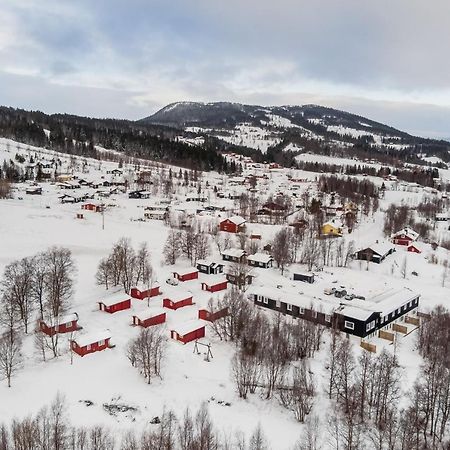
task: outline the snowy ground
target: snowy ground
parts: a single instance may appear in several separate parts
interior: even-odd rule
[[[260,422],[274,450],[289,450],[302,432],[302,426],[297,423],[291,413],[281,408],[276,401],[265,401],[255,394],[245,401],[239,399],[230,376],[230,360],[234,350],[233,345],[218,341],[208,329],[205,342],[212,342],[213,360],[206,362],[203,355],[193,354],[193,343],[184,346],[174,341],[169,341],[168,354],[163,370],[163,378],[148,385],[125,357],[126,343],[139,331],[130,325],[133,313],[146,309],[146,302],[133,301],[133,309],[111,315],[98,311],[97,303],[106,291],[95,284],[95,273],[99,260],[108,254],[113,243],[122,237],[130,237],[135,245],[145,240],[152,254],[152,264],[163,290],[169,289],[164,282],[173,269],[162,263],[162,250],[168,230],[161,221],[136,222],[129,219],[142,217],[142,206],[158,199],[129,200],[125,194],[114,195],[107,203],[117,205],[106,210],[104,231],[100,214],[84,210],[85,219],[75,219],[81,205],[60,204],[57,196],[61,193],[56,186],[45,183],[43,196],[25,196],[21,185],[12,200],[0,200],[0,274],[10,261],[32,255],[53,245],[65,246],[71,250],[77,266],[76,284],[71,311],[77,311],[83,332],[109,328],[115,348],[83,357],[75,355],[72,364],[66,340],[63,344],[63,354],[60,358],[43,363],[34,350],[31,336],[26,338],[24,350],[26,357],[24,366],[13,380],[13,386],[10,390],[0,381],[0,419],[6,420],[31,414],[52,400],[58,391],[66,395],[72,421],[78,425],[104,424],[120,429],[141,427],[155,416],[161,415],[164,407],[172,409],[180,416],[186,406],[196,410],[203,401],[208,401],[212,419],[219,430],[232,434],[239,429],[249,435]],[[335,281],[356,293],[369,296],[381,290],[406,286],[422,294],[420,310],[427,310],[438,304],[450,306],[449,283],[442,287],[442,265],[431,265],[427,259],[432,250],[426,244],[423,254],[408,253],[400,247],[380,265],[352,262],[350,268],[328,268],[317,274],[317,282],[310,286],[299,285],[308,295],[319,296]],[[421,360],[415,349],[415,332],[399,339],[397,350],[405,375],[403,388],[406,393],[415,379]],[[287,173],[297,179],[310,180],[302,184],[301,190],[312,190],[317,174],[300,171],[270,171],[262,169],[271,178],[258,186],[265,195],[278,191],[287,192]],[[201,279],[183,283],[183,288],[193,291],[195,305],[168,314],[167,335],[172,326],[196,318],[198,309],[206,305],[211,296],[200,289]],[[382,238],[382,212],[374,216],[364,220],[346,239],[355,241],[355,248],[365,247]],[[311,363],[316,379],[319,394],[314,409],[317,414],[323,416],[329,405],[324,393],[327,373],[324,367],[325,351],[321,351]],[[422,199],[423,193],[388,190],[385,199],[379,203],[382,208],[391,203],[416,205]],[[288,272],[283,278],[276,269],[257,269],[255,284],[292,284]],[[112,417],[103,410],[102,404],[114,399],[138,407],[138,413]],[[268,241],[279,227],[259,224],[249,224],[249,231],[262,234],[264,243]],[[12,146],[7,154],[4,139],[0,144],[0,160],[13,157],[17,150]],[[211,187],[228,182],[216,173],[206,176]],[[231,208],[233,204],[230,200],[214,198],[210,201]],[[438,260],[449,259],[447,250],[437,249]],[[395,349],[386,342],[374,340],[378,348]],[[195,204],[179,201],[178,208],[195,208]],[[403,278],[400,271],[406,257],[407,261],[407,277]],[[91,175],[99,175],[98,163],[92,163]],[[441,225],[438,230],[442,238],[449,238],[449,234]],[[161,296],[152,299],[150,304],[160,306],[162,300]],[[117,163],[103,163],[101,169],[117,167]],[[355,353],[362,352],[355,338]],[[212,259],[220,259],[214,246]],[[81,400],[89,400],[95,403],[88,407]],[[238,192],[246,187],[228,187]],[[229,402],[232,406],[225,406],[217,401]],[[345,164],[361,162],[346,159]],[[224,293],[216,293],[211,297],[218,298]],[[334,158],[325,162],[338,163]]]

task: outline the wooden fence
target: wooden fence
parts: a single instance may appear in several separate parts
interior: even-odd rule
[[[405,322],[409,324],[415,325],[416,326],[420,326],[420,319],[418,318],[413,317],[409,316],[405,316]]]
[[[369,342],[361,341],[360,344],[361,347],[366,350],[373,353],[376,353],[376,345],[368,343]]]
[[[407,334],[408,332],[408,328],[405,326],[394,323],[392,328],[393,330],[403,334]]]
[[[389,331],[379,330],[379,337],[382,339],[389,340],[387,341],[393,342],[395,341],[395,337],[394,333],[388,332]]]

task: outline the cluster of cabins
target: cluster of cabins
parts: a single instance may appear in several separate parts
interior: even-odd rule
[[[321,298],[309,296],[287,289],[262,286],[251,289],[248,297],[257,306],[269,309],[293,318],[306,320],[329,327],[333,327],[338,330],[362,338],[366,338],[375,335],[377,331],[391,329],[396,322],[403,319],[417,310],[419,303],[420,295],[406,288],[397,290],[390,290],[366,300],[355,299],[349,300],[342,298]]]
[[[158,306],[155,301],[147,308],[132,315],[130,324],[144,328],[165,323],[169,312],[194,305],[192,292],[178,287],[173,287],[163,294],[158,283],[148,286],[137,286],[132,288],[129,294],[121,291],[110,294],[98,301],[98,307],[100,311],[112,314],[130,309],[134,301],[141,301],[160,296],[162,301]],[[185,344],[205,336],[205,323],[214,321],[229,313],[226,309],[219,311],[209,311],[205,309],[197,310],[197,316],[171,329],[170,334],[171,338]],[[70,341],[71,350],[81,356],[113,347],[109,330],[104,330],[80,335],[72,335]],[[52,322],[40,320],[38,329],[49,336],[66,333],[74,333],[82,329],[78,323],[78,315],[74,313]],[[205,266],[209,276],[204,278],[201,283],[202,290],[216,292],[227,289],[228,282],[220,270],[224,265],[208,264],[204,261],[199,261],[199,266]],[[180,282],[184,282],[198,279],[199,270],[192,268],[175,270],[172,276]]]
[[[379,243],[378,241],[370,246],[359,250],[354,255],[355,259],[379,263],[383,262],[387,257],[396,251],[395,245],[406,247],[407,252],[418,253],[422,253],[423,249],[421,244],[416,241],[420,235],[409,227],[405,227],[405,228],[395,233],[391,237],[391,242],[385,242]],[[434,251],[437,247],[437,243],[432,243],[431,246]]]

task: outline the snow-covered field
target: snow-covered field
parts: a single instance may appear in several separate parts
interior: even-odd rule
[[[112,205],[106,210],[103,230],[101,214],[85,210],[83,219],[76,219],[81,204],[61,204],[58,198],[61,192],[55,184],[43,183],[43,196],[29,196],[24,193],[24,185],[17,185],[13,200],[0,200],[0,274],[12,260],[35,254],[55,245],[70,248],[77,266],[76,283],[70,311],[78,312],[82,333],[104,329],[110,329],[114,348],[82,357],[74,355],[72,364],[67,339],[63,337],[62,356],[43,363],[34,348],[32,334],[25,339],[25,362],[8,390],[4,381],[0,382],[0,421],[32,414],[50,402],[59,391],[66,396],[71,420],[76,425],[104,424],[119,430],[143,428],[154,416],[161,416],[164,408],[171,409],[181,416],[187,405],[194,411],[206,400],[214,423],[219,430],[231,435],[240,430],[249,435],[260,423],[274,450],[289,450],[303,432],[304,426],[296,422],[292,414],[281,407],[276,399],[264,400],[256,393],[245,400],[239,399],[230,372],[230,361],[235,349],[233,344],[222,342],[208,329],[205,341],[212,344],[213,360],[206,361],[203,354],[193,353],[193,343],[183,345],[171,340],[168,344],[168,354],[164,362],[162,380],[156,379],[149,385],[129,362],[125,354],[128,341],[139,332],[131,324],[132,314],[147,309],[146,303],[135,299],[131,310],[122,311],[112,315],[99,311],[97,303],[105,294],[104,288],[96,285],[95,274],[100,259],[108,254],[113,244],[122,237],[129,237],[134,245],[146,242],[151,252],[152,266],[164,292],[170,288],[164,281],[171,275],[172,267],[164,265],[162,251],[169,230],[161,220],[131,221],[142,216],[142,208],[163,198],[132,200],[125,194],[114,194],[107,202]],[[320,296],[325,288],[337,282],[353,292],[369,296],[386,289],[406,287],[421,293],[421,310],[426,311],[439,304],[450,306],[449,282],[442,286],[443,265],[430,263],[427,259],[432,250],[430,244],[424,244],[425,251],[421,254],[407,253],[402,247],[379,265],[353,261],[348,268],[326,268],[317,274],[317,282],[310,286],[301,286],[307,295]],[[163,326],[168,334],[172,327],[197,317],[198,309],[205,306],[211,298],[219,299],[224,293],[209,294],[201,290],[200,282],[207,276],[200,275],[200,279],[185,282],[182,287],[193,292],[195,305],[168,312],[168,321]],[[415,350],[415,332],[401,338],[396,349],[405,375],[402,388],[406,395],[414,381],[422,360]],[[384,240],[382,229],[383,214],[379,210],[373,217],[364,218],[353,233],[345,235],[344,239],[354,241],[356,250]],[[289,170],[271,171],[268,182],[261,181],[261,191],[266,195],[279,191],[286,192],[287,174],[299,179],[310,179],[302,185],[304,190],[311,189],[317,174]],[[328,376],[325,367],[326,352],[322,349],[310,364],[319,390],[313,412],[322,417],[330,406],[325,391]],[[266,136],[261,129],[243,125],[228,141],[263,149],[276,142],[276,138]],[[293,286],[289,271],[283,276],[275,269],[256,269],[255,284]],[[388,190],[384,199],[380,201],[382,209],[392,203],[418,204],[424,193]],[[137,407],[137,413],[109,416],[102,407],[102,403],[118,401]],[[249,232],[261,233],[263,244],[268,243],[279,226],[249,223]],[[352,159],[341,160],[317,155],[301,154],[298,159],[348,165],[363,164]],[[106,168],[117,168],[117,163],[99,163],[91,161],[86,177],[102,177]],[[4,139],[0,146],[0,162],[13,156],[17,150],[11,143],[7,154]],[[228,181],[212,173],[203,175],[211,188],[223,181],[225,189]],[[209,191],[209,203],[233,208],[230,200],[217,198]],[[450,258],[447,250],[439,248],[436,254],[440,261]],[[377,346],[392,351],[393,346],[374,337]],[[179,201],[177,208],[196,208],[196,204]],[[216,246],[212,245],[212,260],[221,259]],[[161,306],[162,296],[150,299],[152,305]],[[400,270],[407,260],[407,274],[404,279]],[[439,231],[441,238],[449,238],[443,225]],[[364,351],[357,346],[359,339],[354,339],[356,354]],[[53,156],[52,152],[35,149],[30,150]],[[84,400],[92,400],[93,406],[85,406]],[[238,192],[247,188],[228,186]],[[181,266],[188,267],[188,261],[180,261]]]

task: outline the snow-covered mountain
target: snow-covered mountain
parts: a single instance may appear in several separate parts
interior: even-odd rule
[[[387,125],[347,112],[316,105],[288,106],[263,106],[224,102],[209,103],[189,102],[177,102],[163,108],[154,114],[138,121],[143,124],[155,124],[176,127],[192,133],[214,136],[224,141],[237,145],[258,149],[264,152],[270,147],[279,146],[286,148],[294,141],[301,149],[305,141],[345,147],[350,147],[356,144],[391,150],[409,150],[419,145],[450,145],[442,141],[437,141],[416,137]]]

